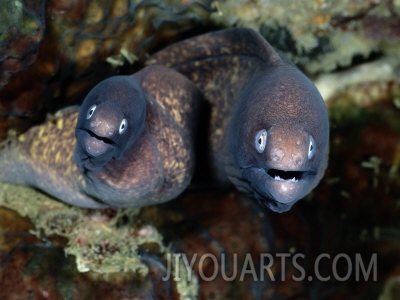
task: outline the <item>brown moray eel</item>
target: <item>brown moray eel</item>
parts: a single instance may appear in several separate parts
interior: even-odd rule
[[[329,125],[327,112],[323,99],[312,82],[292,64],[283,58],[254,30],[243,28],[222,30],[198,36],[170,46],[150,57],[146,64],[161,64],[175,69],[190,78],[203,93],[211,107],[210,140],[212,162],[217,179],[223,183],[231,182],[240,190],[249,193],[273,211],[282,212],[289,210],[295,202],[307,195],[318,183],[323,176],[328,161]]]
[[[201,94],[189,80],[173,70],[160,66],[150,66],[130,76],[117,76],[104,80],[92,89],[86,97],[78,114],[79,107],[71,107],[60,111],[50,120],[41,125],[33,127],[19,137],[4,144],[0,154],[0,181],[14,183],[36,187],[65,202],[78,206],[91,208],[112,207],[137,207],[165,202],[172,199],[182,192],[190,182],[194,166],[193,132],[195,128],[195,117],[197,106],[201,100]]]

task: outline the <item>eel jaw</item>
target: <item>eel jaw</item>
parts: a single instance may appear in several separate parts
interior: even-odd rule
[[[276,169],[271,168],[266,172],[269,176],[275,180],[280,181],[297,182],[302,179],[303,175],[304,177],[305,172],[301,171],[287,171]]]
[[[91,131],[85,128],[81,128],[76,131],[77,140],[75,152],[75,160],[79,169],[84,172],[97,169],[101,167],[113,157],[115,150],[116,144],[110,139],[104,138],[95,134]]]
[[[316,175],[315,171],[305,170],[284,170],[272,168],[264,169],[262,168],[250,167],[243,170],[243,176],[248,183],[251,191],[261,204],[276,212],[283,212],[287,211],[299,200],[305,196],[311,191],[313,182]]]
[[[271,168],[264,171],[265,181],[265,189],[268,189],[269,193],[275,201],[286,204],[290,203],[294,203],[304,197],[311,189],[312,182],[315,177],[316,173],[311,171],[293,170],[283,170]]]
[[[81,136],[81,145],[84,149],[87,152],[88,156],[95,158],[105,154],[108,150],[109,152],[111,148],[115,143],[110,139],[102,137],[87,129],[82,129],[80,130],[84,133]]]

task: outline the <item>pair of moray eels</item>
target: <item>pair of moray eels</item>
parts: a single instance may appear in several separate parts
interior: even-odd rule
[[[0,154],[0,181],[33,186],[67,203],[87,208],[118,207],[138,207],[160,203],[173,199],[189,185],[194,169],[194,139],[196,118],[200,103],[205,100],[211,105],[209,147],[214,178],[222,184],[230,183],[253,197],[273,211],[284,212],[313,189],[323,176],[328,160],[329,122],[324,101],[311,81],[293,65],[282,57],[256,32],[250,29],[236,28],[207,33],[172,45],[151,56],[142,70],[130,76],[115,76],[101,82],[88,93],[81,107],[70,107],[62,110],[44,124],[36,126],[4,146]]]

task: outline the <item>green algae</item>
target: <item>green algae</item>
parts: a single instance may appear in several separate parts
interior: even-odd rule
[[[20,40],[22,36],[28,37],[30,36],[34,39],[36,39],[37,34],[43,26],[43,22],[40,18],[40,14],[30,12],[28,8],[22,1],[14,0],[3,0],[2,7],[0,11],[0,46],[6,46],[10,41],[10,36],[12,40],[18,35]],[[22,50],[18,49],[8,49],[7,55],[12,56],[16,56],[13,52]],[[42,7],[44,2],[43,0],[34,1],[34,6]],[[2,50],[0,47],[0,55]],[[27,49],[21,49],[24,51]]]
[[[3,22],[0,22],[0,45],[4,43],[7,38],[9,34],[10,29],[15,31],[20,25],[23,14],[23,5],[21,1],[9,0],[5,0],[3,4],[4,6],[0,11],[0,17]]]
[[[0,205],[16,211],[23,216],[29,218],[36,227],[34,234],[40,237],[54,235],[68,238],[66,253],[74,255],[76,259],[78,270],[82,272],[91,271],[102,273],[110,273],[124,271],[138,272],[147,275],[147,267],[140,260],[137,250],[139,246],[148,242],[158,243],[161,254],[165,249],[161,242],[161,237],[155,229],[153,234],[145,238],[137,239],[133,238],[129,239],[127,237],[132,236],[135,229],[127,226],[120,228],[115,228],[116,219],[109,219],[96,211],[85,210],[63,204],[40,192],[30,188],[1,183],[0,188]],[[125,214],[137,215],[137,210],[125,211]]]
[[[382,294],[380,295],[378,300],[391,300],[398,299],[398,295],[400,294],[400,280],[399,276],[396,276],[396,277],[389,279],[385,285],[384,289]]]
[[[140,215],[140,209],[98,210],[89,210],[70,206],[60,202],[34,189],[0,182],[0,206],[16,211],[22,216],[28,218],[35,226],[35,230],[31,232],[40,238],[62,237],[66,239],[65,254],[74,256],[78,272],[89,272],[93,278],[109,279],[126,277],[143,278],[148,275],[149,268],[141,259],[140,250],[159,256],[162,261],[166,262],[171,251],[169,247],[164,245],[162,236],[156,228]],[[182,299],[195,299],[198,292],[198,281],[196,276],[184,266],[182,261],[179,270],[181,277],[176,283],[176,288]]]

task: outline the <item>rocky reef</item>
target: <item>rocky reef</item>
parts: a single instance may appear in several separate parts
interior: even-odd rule
[[[0,186],[0,204],[2,208],[2,231],[2,292],[17,295],[32,293],[38,300],[42,294],[66,298],[66,289],[77,291],[84,288],[85,292],[104,296],[104,290],[115,300],[123,294],[144,299],[150,295],[163,295],[164,299],[252,299],[256,298],[267,299],[342,299],[348,297],[359,299],[386,297],[381,299],[396,299],[399,255],[399,225],[398,217],[400,148],[399,144],[400,124],[399,112],[400,80],[354,84],[335,92],[328,102],[332,129],[330,166],[324,179],[314,192],[287,213],[277,214],[262,209],[253,201],[233,192],[223,193],[211,190],[190,190],[172,202],[139,210],[86,210],[70,207],[33,190],[4,184]],[[22,271],[18,274],[26,279],[17,285],[12,279],[17,268]],[[62,265],[55,274],[50,265],[42,265],[53,259],[53,265]],[[14,214],[10,210],[27,217],[29,221]],[[79,300],[79,293],[73,293],[72,297]],[[41,273],[32,271],[40,265]],[[178,269],[168,270],[177,263]]]
[[[398,59],[399,48],[400,10],[400,4],[397,0],[379,1],[350,1],[346,0],[332,1],[295,1],[286,0],[282,1],[264,0],[249,1],[240,0],[236,1],[216,1],[217,12],[212,15],[213,21],[223,26],[247,26],[260,31],[270,43],[280,50],[310,74],[324,72],[349,66],[356,62],[363,61],[381,56],[390,56]]]
[[[22,132],[33,124],[43,120],[47,113],[53,113],[61,107],[81,102],[83,97],[94,84],[113,74],[132,73],[140,68],[140,64],[148,53],[175,39],[206,24],[212,9],[209,1],[190,1],[186,4],[179,1],[135,1],[125,0],[79,1],[45,1],[41,0],[25,1],[8,0],[2,13],[5,17],[1,21],[2,32],[10,32],[0,35],[0,140],[5,138],[7,130],[12,128]]]

